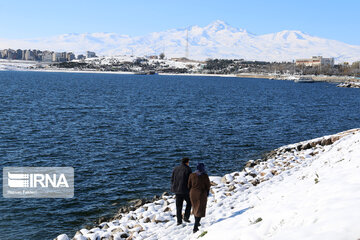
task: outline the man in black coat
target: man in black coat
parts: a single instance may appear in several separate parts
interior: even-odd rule
[[[174,168],[171,179],[171,191],[175,193],[176,195],[176,203],[177,223],[178,225],[182,224],[182,212],[183,202],[185,199],[186,203],[186,207],[184,217],[184,221],[186,222],[190,222],[189,220],[191,208],[191,202],[189,197],[188,180],[189,176],[192,172],[191,168],[189,166],[189,158],[183,158],[181,161],[181,165],[178,166]]]

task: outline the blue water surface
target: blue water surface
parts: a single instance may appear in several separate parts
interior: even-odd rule
[[[12,199],[0,198],[0,239],[52,239],[64,232],[71,237],[86,224],[90,224],[103,215],[115,213],[118,208],[132,199],[152,196],[169,190],[171,171],[183,156],[190,157],[193,169],[197,162],[204,162],[210,175],[222,175],[226,173],[241,170],[245,161],[258,158],[264,153],[280,146],[359,127],[360,119],[360,90],[339,88],[329,83],[300,84],[289,81],[278,81],[263,79],[251,79],[189,76],[152,76],[105,74],[18,72],[0,72],[0,167],[19,166],[47,167],[56,166],[74,167],[75,171],[75,196],[71,199]]]

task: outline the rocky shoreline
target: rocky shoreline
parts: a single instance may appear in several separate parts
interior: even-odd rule
[[[360,82],[344,82],[346,83],[342,83],[338,85],[337,86],[337,87],[350,88],[360,88]]]
[[[274,179],[283,179],[283,177],[312,164],[315,159],[324,152],[331,148],[334,143],[347,136],[360,132],[360,129],[353,129],[340,133],[284,146],[267,153],[263,159],[253,160],[248,161],[242,170],[227,174],[221,177],[210,177],[212,186],[210,191],[211,193],[208,199],[208,207],[206,221],[202,224],[205,229],[220,221],[218,217],[229,213],[222,212],[222,208],[233,209],[231,197],[238,199],[237,195],[241,193],[244,198],[257,188],[266,182],[270,182]],[[184,236],[195,237],[199,236],[190,234],[191,228],[186,228],[186,224],[181,228],[176,228],[175,213],[176,215],[175,196],[165,193],[160,196],[156,196],[151,200],[139,199],[129,206],[120,208],[117,214],[111,219],[104,219],[96,226],[90,229],[82,229],[78,231],[72,239],[79,240],[108,239],[115,240],[126,239],[130,240],[137,239],[169,239],[169,234],[171,234],[171,239],[182,239]],[[70,238],[65,234],[57,236],[56,240],[67,240]],[[252,221],[254,223],[261,221],[260,218]],[[249,205],[244,211],[253,207]],[[206,234],[205,231],[199,234]]]

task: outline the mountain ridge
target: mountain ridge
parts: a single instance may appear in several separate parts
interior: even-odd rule
[[[125,34],[109,33],[95,32],[97,33],[69,33],[45,38],[8,40],[10,39],[0,39],[0,48],[23,48],[59,51],[72,51],[76,53],[82,53],[88,50],[96,52],[99,56],[132,55],[140,56],[147,55],[157,55],[164,52],[167,57],[184,57],[185,55],[188,35],[189,58],[194,59],[203,60],[209,58],[240,58],[248,60],[279,61],[291,61],[298,58],[308,58],[312,56],[319,55],[326,57],[334,57],[336,62],[352,62],[360,60],[360,46],[356,45],[352,45],[335,40],[327,39],[313,36],[299,30],[284,30],[279,32],[260,35],[253,34],[245,29],[234,27],[221,20],[217,20],[203,27],[197,25],[193,25],[189,27],[173,29],[159,32],[153,32],[146,35],[133,37]]]

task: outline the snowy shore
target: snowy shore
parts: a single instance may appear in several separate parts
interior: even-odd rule
[[[82,240],[89,239],[219,239],[244,239],[248,240],[265,239],[360,239],[360,231],[357,221],[360,217],[360,129],[353,129],[348,131],[281,147],[269,153],[264,161],[260,160],[250,160],[243,170],[231,173],[221,177],[211,177],[212,184],[211,191],[208,201],[207,215],[202,220],[199,233],[192,234],[194,218],[190,218],[192,222],[177,227],[175,216],[176,212],[174,196],[163,195],[161,199],[151,203],[147,203],[128,213],[119,213],[118,218],[108,222],[104,222],[91,229],[80,229],[72,239]],[[57,240],[64,240],[69,239],[66,234],[58,235]]]
[[[78,73],[89,73],[112,74],[137,74],[137,71],[111,71],[89,70],[81,70],[74,68],[60,68],[50,67],[48,63],[32,61],[12,60],[8,60],[0,59],[0,71],[21,71],[44,72]],[[159,73],[159,75],[182,76],[195,76],[218,77],[228,77],[249,78],[253,78],[255,79],[260,78],[282,80],[294,80],[294,76],[287,74],[278,74],[274,75],[273,73],[268,74],[264,73],[252,73],[230,74],[218,74],[198,73],[192,72],[194,73]],[[350,76],[342,76],[311,75],[303,77],[310,77],[317,82],[324,82],[339,83],[352,82],[358,84],[360,79]],[[122,56],[120,57],[90,58],[85,61],[91,63],[111,64],[113,62],[134,61],[137,57]],[[200,64],[196,62],[192,62],[188,63],[169,60],[160,60],[152,59],[148,61],[153,64],[159,61],[174,68],[189,68],[188,64],[192,64],[192,68],[197,69],[197,72],[201,72]],[[139,72],[141,69],[138,69]]]
[[[337,86],[337,87],[350,88],[360,88],[360,81],[358,82],[348,82],[342,83],[338,85]]]

